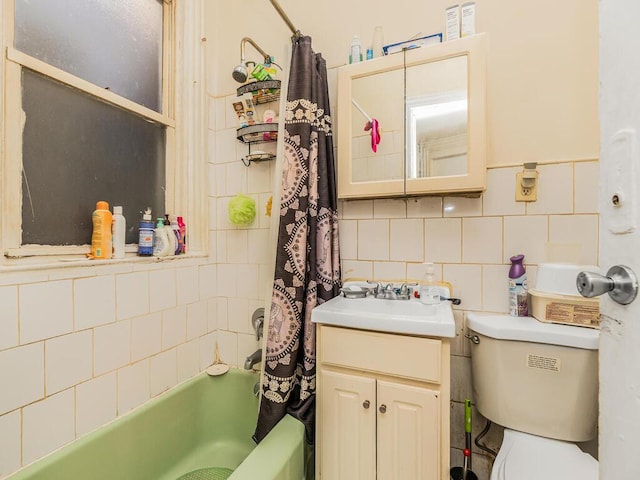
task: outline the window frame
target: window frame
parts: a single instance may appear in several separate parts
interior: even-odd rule
[[[61,258],[83,260],[91,245],[60,246],[38,245],[22,245],[22,131],[25,120],[22,108],[21,82],[22,68],[27,68],[70,86],[95,98],[166,127],[165,165],[166,171],[166,211],[181,213],[189,223],[189,250],[192,256],[202,252],[205,243],[203,223],[203,209],[197,199],[204,191],[202,182],[206,151],[202,129],[206,127],[203,104],[206,100],[204,73],[204,0],[163,0],[163,32],[161,113],[148,108],[15,49],[14,44],[15,0],[0,0],[0,6],[4,21],[0,23],[3,59],[0,63],[0,101],[2,138],[0,142],[0,247],[3,254],[0,258],[0,266],[34,262],[33,258],[26,262],[29,257],[36,257],[36,263],[57,263]],[[128,245],[127,251],[135,252],[135,245]],[[138,258],[130,255],[129,261]]]

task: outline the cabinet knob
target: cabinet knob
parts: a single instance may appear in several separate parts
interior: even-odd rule
[[[370,406],[370,402],[369,400],[365,400],[363,403],[363,407],[366,409],[368,409]]]
[[[381,404],[383,405],[380,405],[379,409],[380,413],[384,413],[383,414],[386,412],[387,408],[385,404]]]

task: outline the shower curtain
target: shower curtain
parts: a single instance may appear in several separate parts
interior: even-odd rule
[[[326,64],[321,55],[313,53],[310,37],[302,36],[293,39],[292,55],[285,113],[284,146],[277,252],[262,384],[262,400],[254,440],[259,443],[286,413],[291,414],[305,424],[307,442],[311,444],[314,439],[316,364],[315,326],[311,322],[311,312],[314,307],[336,296],[340,288],[340,267],[338,240],[337,199]]]

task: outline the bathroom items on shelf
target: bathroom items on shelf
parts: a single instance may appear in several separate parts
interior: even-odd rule
[[[113,206],[112,225],[112,239],[113,251],[112,258],[116,259],[120,259],[124,258],[125,254],[126,219],[123,214],[123,206]]]
[[[425,46],[442,43],[442,33],[438,33],[429,35],[392,44],[386,45],[383,48],[384,55],[389,55],[395,53],[401,52],[404,50],[409,50]]]
[[[140,256],[153,256],[153,236],[154,224],[152,220],[152,212],[150,207],[147,207],[144,212],[141,220],[139,224],[139,233],[138,250],[137,254]]]
[[[528,308],[527,283],[525,267],[523,266],[524,255],[520,254],[515,256],[510,257],[511,265],[508,276],[509,276],[508,286],[509,288],[509,313],[513,316],[528,316],[529,313]]]
[[[441,295],[438,283],[436,282],[435,278],[434,263],[425,263],[425,273],[419,289],[420,295],[420,300],[423,304],[430,305],[439,304]]]
[[[363,60],[362,51],[362,47],[358,35],[354,35],[351,42],[350,46],[349,55],[349,64],[361,62]]]
[[[595,298],[586,298],[579,295],[576,285],[576,278],[581,271],[597,271],[599,267],[593,266],[553,263],[539,264],[537,275],[535,289],[529,290],[531,305],[531,313],[538,321],[581,326],[595,328],[599,328],[600,322],[599,300]]]
[[[94,259],[110,259],[112,256],[112,214],[109,208],[108,202],[104,201],[97,201],[95,210],[92,215],[93,231],[91,241],[91,251],[88,257]]]

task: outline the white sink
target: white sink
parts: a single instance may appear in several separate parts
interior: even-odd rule
[[[346,298],[342,296],[338,296],[317,307],[312,311],[311,320],[315,323],[361,329],[395,333],[437,337],[455,337],[455,325],[450,302],[444,301],[437,305],[424,305],[418,299],[402,300],[396,300],[378,299],[371,296],[364,298]]]

